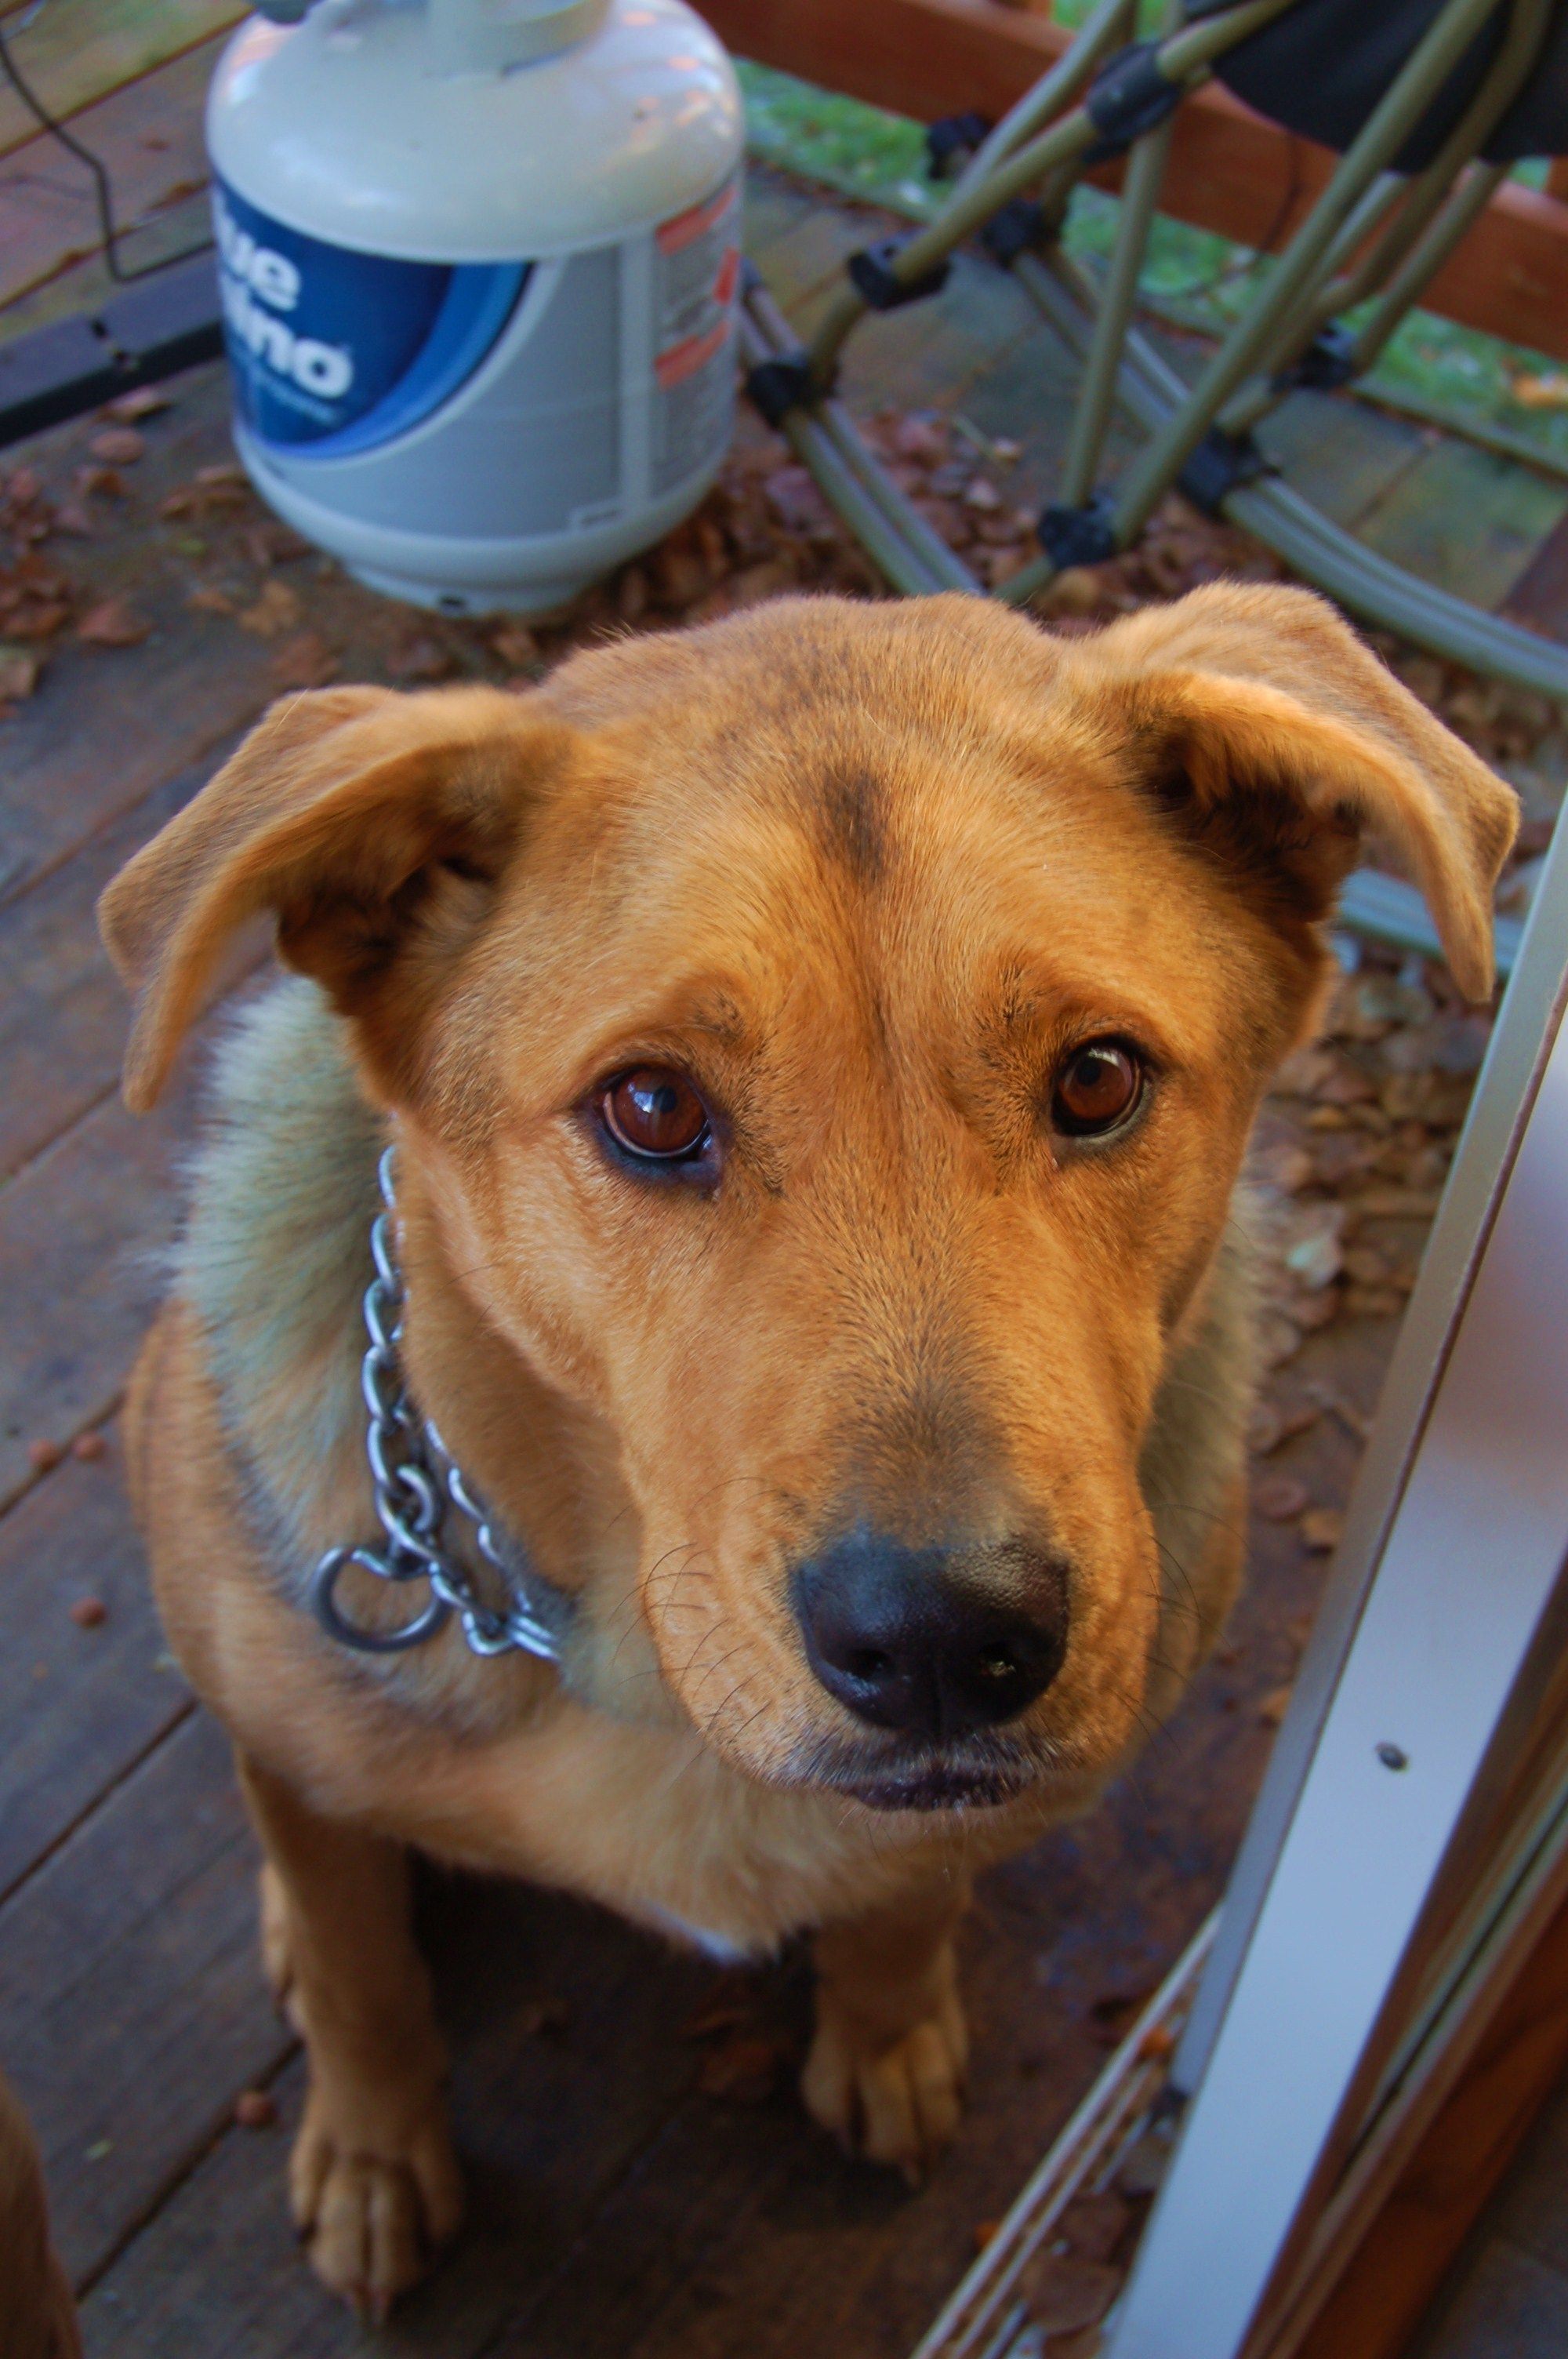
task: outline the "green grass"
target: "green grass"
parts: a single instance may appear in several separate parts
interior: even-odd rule
[[[917,220],[928,218],[944,193],[926,172],[922,125],[747,61],[740,64],[752,154],[849,195]],[[1552,463],[1568,466],[1568,408],[1531,408],[1514,397],[1516,379],[1568,374],[1539,354],[1420,310],[1411,313],[1363,387],[1367,394],[1509,440]],[[1212,234],[1162,217],[1156,224],[1143,281],[1146,301],[1164,318],[1210,335],[1221,334],[1255,293],[1271,263]],[[1119,211],[1116,198],[1084,187],[1075,196],[1065,238],[1070,251],[1097,259],[1109,251]],[[1086,12],[1090,0],[1056,0],[1056,16],[1072,24]]]

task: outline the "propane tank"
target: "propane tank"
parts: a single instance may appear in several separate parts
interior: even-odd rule
[[[743,113],[733,71],[717,38],[682,0],[271,0],[276,18],[251,17],[224,50],[206,115],[238,453],[259,493],[284,519],[380,592],[452,613],[546,613],[669,530],[697,504],[715,476],[732,431]]]

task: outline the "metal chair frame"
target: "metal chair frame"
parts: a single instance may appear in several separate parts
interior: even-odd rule
[[[1568,650],[1432,585],[1367,549],[1270,473],[1251,430],[1294,386],[1342,386],[1369,369],[1509,169],[1479,158],[1490,134],[1526,83],[1551,29],[1553,0],[1447,0],[1350,145],[1258,293],[1189,388],[1133,323],[1138,285],[1161,195],[1175,108],[1228,51],[1298,0],[1244,0],[1186,22],[1179,0],[1169,0],[1159,38],[1133,42],[1137,0],[1099,0],[1069,49],[989,135],[977,126],[946,203],[925,228],[859,253],[804,348],[753,273],[743,299],[741,334],[752,398],[784,435],[891,586],[911,595],[950,590],[988,595],[968,567],[924,521],[869,448],[833,387],[845,341],[868,314],[936,294],[957,245],[978,232],[1082,362],[1083,374],[1056,496],[1039,519],[1041,555],[992,594],[1022,604],[1067,566],[1098,562],[1130,547],[1173,486],[1247,530],[1361,619],[1495,678],[1568,702]],[[1090,167],[1120,153],[1128,158],[1117,234],[1102,277],[1067,255],[1059,236],[1073,190]],[[1394,162],[1477,33],[1500,15],[1502,38],[1460,119],[1423,169],[1396,172]],[[1147,439],[1115,484],[1098,482],[1108,434],[1118,404]],[[1340,316],[1370,300],[1371,313],[1352,332]]]

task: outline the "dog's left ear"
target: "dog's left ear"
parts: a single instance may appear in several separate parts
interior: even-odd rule
[[[342,1013],[373,1026],[388,1067],[410,1055],[421,1000],[438,986],[483,912],[539,784],[565,759],[571,734],[527,698],[478,685],[407,694],[371,688],[330,689],[275,704],[217,776],[114,880],[98,903],[101,931],[118,969],[138,997],[122,1081],[126,1104],[138,1113],[154,1103],[232,935],[248,918],[271,913],[283,962],[319,981]]]
[[[1384,668],[1325,601],[1301,589],[1218,583],[1167,606],[1146,609],[1076,645],[1098,714],[1130,753],[1138,783],[1245,889],[1265,896],[1270,915],[1283,927],[1310,925],[1330,912],[1337,888],[1359,857],[1363,832],[1379,836],[1411,868],[1432,913],[1455,981],[1473,1002],[1487,999],[1493,986],[1492,904],[1495,884],[1518,827],[1515,795]]]

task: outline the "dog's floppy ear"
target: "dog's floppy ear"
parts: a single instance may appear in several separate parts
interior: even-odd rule
[[[1299,589],[1219,583],[1129,617],[1078,645],[1100,698],[1109,691],[1113,727],[1130,738],[1139,775],[1165,808],[1242,883],[1267,892],[1276,919],[1307,923],[1324,916],[1359,853],[1363,832],[1377,835],[1409,866],[1429,906],[1455,981],[1471,1000],[1485,1000],[1493,987],[1492,895],[1519,823],[1514,793],[1408,692],[1321,598]]]
[[[372,688],[331,689],[289,698],[272,708],[216,777],[114,879],[99,901],[100,929],[119,971],[138,998],[123,1077],[125,1101],[136,1112],[152,1105],[233,929],[257,913],[274,913],[282,959],[321,983],[344,1014],[362,1015],[417,933],[437,954],[457,946],[516,836],[531,788],[563,757],[568,733],[510,692],[474,686],[406,694]]]

